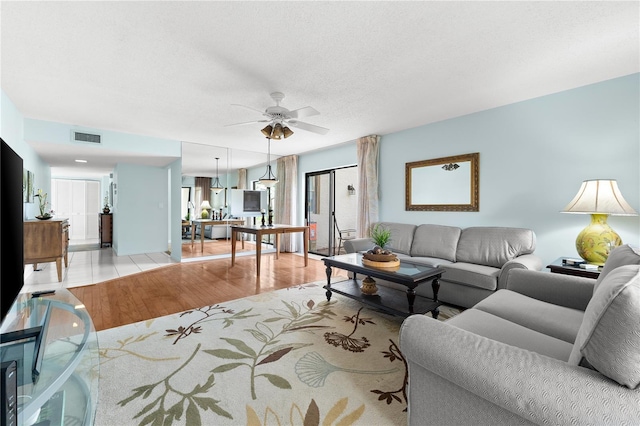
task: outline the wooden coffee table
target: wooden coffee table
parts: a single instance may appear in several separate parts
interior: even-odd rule
[[[327,283],[325,287],[327,300],[331,299],[332,293],[336,293],[355,300],[397,316],[407,317],[413,314],[431,312],[434,318],[438,317],[440,303],[437,299],[438,291],[440,286],[439,279],[444,271],[443,269],[415,264],[402,260],[398,269],[376,268],[367,266],[362,263],[362,253],[351,253],[350,254],[327,257],[322,259],[326,267]],[[372,295],[364,294],[357,279],[358,273],[370,279],[377,278],[406,286],[406,292],[383,286],[377,286],[377,293]],[[353,279],[331,284],[332,267],[339,268],[353,273]],[[434,296],[434,300],[416,295],[415,288],[424,283],[431,281]]]

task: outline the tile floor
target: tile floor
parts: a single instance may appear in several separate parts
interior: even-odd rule
[[[22,292],[30,292],[82,286],[101,282],[175,263],[167,253],[157,253],[117,256],[111,248],[106,248],[84,251],[69,251],[68,256],[68,268],[63,268],[62,281],[58,282],[55,262],[38,264],[39,271],[32,271],[32,265],[27,265],[25,269],[25,282]]]

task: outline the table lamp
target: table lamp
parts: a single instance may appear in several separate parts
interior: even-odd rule
[[[619,189],[616,180],[584,180],[575,198],[561,211],[564,213],[591,214],[591,223],[580,232],[576,240],[576,248],[579,255],[590,264],[603,265],[608,257],[610,250],[622,244],[620,237],[607,223],[607,215],[636,216],[637,212],[626,202]]]
[[[202,210],[201,213],[201,218],[205,219],[209,218],[209,214],[208,210],[212,209],[212,207],[209,202],[208,200],[204,200],[201,204],[201,206],[200,206]]]

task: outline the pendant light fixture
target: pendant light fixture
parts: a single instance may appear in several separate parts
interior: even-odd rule
[[[267,187],[273,187],[278,181],[272,171],[270,163],[270,143],[271,139],[267,137],[268,143],[268,149],[267,166],[267,170],[265,174],[259,180],[260,183]]]
[[[218,169],[219,157],[216,157],[216,176],[212,184],[211,189],[214,193],[216,195],[220,193],[224,189],[220,183]]]

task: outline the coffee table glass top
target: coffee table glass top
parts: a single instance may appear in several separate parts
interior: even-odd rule
[[[405,278],[402,280],[409,280],[414,281],[419,280],[425,277],[444,272],[441,268],[436,268],[424,265],[415,264],[406,260],[400,259],[400,264],[397,269],[385,268],[378,268],[365,265],[362,263],[363,255],[360,253],[349,253],[349,254],[327,257],[322,259],[326,265],[340,267],[344,265],[350,265],[344,269],[363,274],[367,274],[371,272],[377,274],[392,275],[398,278]]]

